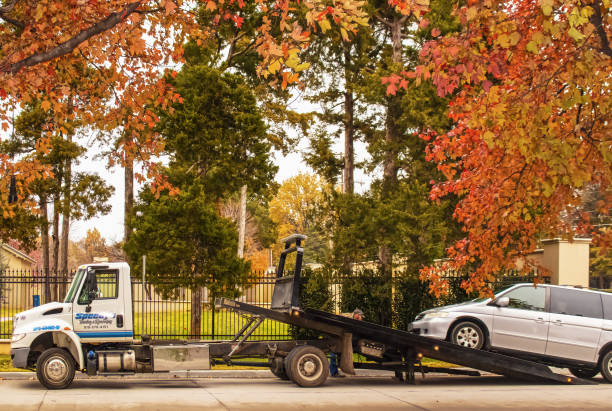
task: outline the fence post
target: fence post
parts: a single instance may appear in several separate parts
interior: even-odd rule
[[[141,300],[141,340],[143,339],[145,323],[145,300],[144,302],[145,294],[145,287],[146,259],[146,255],[142,255],[142,277]]]
[[[212,338],[214,341],[215,337],[215,305],[214,300],[212,304],[211,303],[212,311]],[[210,291],[209,293],[209,304],[210,302]]]

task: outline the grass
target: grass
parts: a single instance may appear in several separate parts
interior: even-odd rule
[[[173,311],[162,313],[145,313],[145,334],[160,336],[164,338],[189,338],[190,333],[191,315],[190,311]],[[214,330],[213,326],[213,310],[202,310],[202,334],[211,336],[203,339],[220,339],[233,337],[247,322],[246,318],[236,313],[223,310],[214,312]],[[289,339],[288,330],[289,325],[266,319],[251,336],[251,340],[274,337],[276,339]],[[142,321],[142,316],[141,312],[136,312],[134,318],[134,335],[141,335]]]
[[[2,354],[0,354],[0,372],[16,372],[31,371],[29,370],[14,368],[12,367],[10,355]]]

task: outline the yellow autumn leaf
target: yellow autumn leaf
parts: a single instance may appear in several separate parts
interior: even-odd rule
[[[322,32],[324,33],[332,27],[327,19],[328,18],[324,18],[318,22]]]
[[[280,70],[281,66],[280,62],[278,59],[276,60],[268,66],[268,70],[271,74],[275,74],[276,73]]]
[[[48,111],[50,109],[51,105],[51,103],[49,101],[45,100],[41,103],[41,107],[44,111]]]

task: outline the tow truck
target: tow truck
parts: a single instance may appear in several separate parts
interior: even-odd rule
[[[249,319],[230,341],[154,340],[145,336],[135,340],[130,266],[124,262],[82,265],[77,271],[63,302],[53,302],[16,314],[11,342],[11,357],[14,368],[35,369],[39,382],[49,389],[69,388],[77,371],[93,376],[128,375],[138,373],[167,373],[175,371],[208,370],[214,362],[230,365],[262,365],[261,362],[245,362],[240,359],[261,357],[268,359],[263,364],[281,379],[290,380],[302,387],[316,387],[324,384],[329,375],[328,353],[337,353],[340,359],[339,366],[346,374],[355,374],[355,368],[383,369],[393,371],[407,382],[414,382],[415,373],[444,372],[451,374],[479,375],[481,370],[520,379],[571,384],[593,382],[555,373],[546,365],[501,354],[468,348],[408,332],[300,306],[299,292],[305,235],[295,234],[283,240],[285,247],[281,254],[270,309],[222,297],[215,302],[217,308],[237,311]],[[309,340],[279,341],[253,341],[247,340],[266,318],[320,332],[323,337]],[[428,367],[420,363],[424,356],[468,367],[472,369]],[[294,269],[285,272],[286,258],[296,252]],[[368,362],[353,362],[353,352],[361,354]]]

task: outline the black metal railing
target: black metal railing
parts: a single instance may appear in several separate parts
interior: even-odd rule
[[[135,337],[139,338],[144,334],[156,339],[229,339],[245,325],[247,318],[235,312],[215,309],[214,298],[205,287],[199,291],[199,296],[189,289],[175,290],[170,298],[160,291],[162,287],[147,283],[143,285],[140,279],[132,278],[132,296],[133,328]],[[0,339],[7,339],[11,337],[14,317],[17,313],[48,302],[63,300],[75,272],[47,274],[36,270],[7,270],[0,273]],[[244,287],[240,301],[266,308],[270,308],[276,275],[272,273],[252,273],[249,281]],[[428,297],[423,303],[424,307],[458,302],[469,298],[460,287],[462,276],[457,274],[449,274],[448,278],[451,285],[451,295],[436,301],[428,294],[427,287],[421,285],[418,292],[424,295],[414,295],[414,290],[409,291],[409,299]],[[288,325],[270,320],[265,320],[249,338],[253,340],[283,340],[292,338]],[[326,309],[337,312],[341,311],[342,290],[346,284],[347,277],[334,275],[326,287],[331,300]],[[516,283],[533,281],[533,277],[511,273],[500,278],[496,288]],[[192,320],[192,316],[199,316],[200,320]]]

